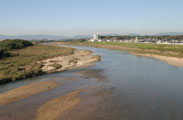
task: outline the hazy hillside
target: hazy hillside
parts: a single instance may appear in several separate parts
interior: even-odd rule
[[[67,39],[71,39],[86,38],[90,38],[92,37],[88,35],[84,36],[78,36],[80,35],[76,36],[69,37],[65,36],[61,36],[47,35],[0,35],[0,40],[7,39],[22,39],[29,40],[38,39],[36,40],[47,39],[60,40]]]

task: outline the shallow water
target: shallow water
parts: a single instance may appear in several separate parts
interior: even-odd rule
[[[102,61],[97,63],[95,66],[63,72],[46,75],[37,77],[3,85],[0,86],[0,92],[4,92],[11,89],[27,84],[40,81],[51,80],[55,80],[60,86],[51,90],[31,96],[25,99],[0,107],[0,120],[30,120],[34,119],[37,109],[47,101],[76,89],[81,89],[84,91],[79,94],[82,102],[61,119],[72,120],[183,120],[183,68],[169,65],[167,63],[154,59],[146,57],[142,57],[131,55],[125,52],[89,47],[75,47],[79,49],[87,49],[92,51],[96,54],[102,56]]]

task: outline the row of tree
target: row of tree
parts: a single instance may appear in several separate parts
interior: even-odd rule
[[[119,40],[132,39],[132,38],[135,39],[137,37],[141,39],[149,39],[164,40],[183,40],[183,35],[171,36],[165,35],[167,36],[100,36],[101,39],[114,39]]]

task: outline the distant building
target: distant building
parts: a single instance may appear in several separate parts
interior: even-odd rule
[[[95,34],[94,34],[92,39],[89,41],[94,42],[102,42],[102,40],[100,38],[99,33]]]
[[[105,41],[110,42],[112,41],[108,39]]]
[[[155,43],[160,44],[172,44],[168,41],[163,41],[159,40]]]
[[[155,43],[160,44],[161,44],[161,40],[159,40]]]
[[[94,39],[98,40],[99,38],[99,34],[98,33],[93,35],[93,39]]]
[[[135,37],[135,42],[139,42],[138,39],[138,37]]]

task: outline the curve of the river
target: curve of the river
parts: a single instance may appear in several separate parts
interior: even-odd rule
[[[83,89],[79,96],[81,99],[81,103],[74,108],[62,118],[65,120],[183,120],[183,68],[172,66],[164,62],[152,58],[135,56],[124,52],[99,48],[85,47],[77,47],[74,48],[90,50],[102,57],[102,61],[97,63],[95,66],[52,74],[44,75],[37,77],[3,85],[0,86],[0,93],[31,83],[50,80],[56,81],[60,86],[45,92],[40,93],[26,98],[22,100],[12,103],[0,107],[0,120],[31,120],[35,118],[35,115],[38,108],[45,103],[50,100],[74,90]]]

